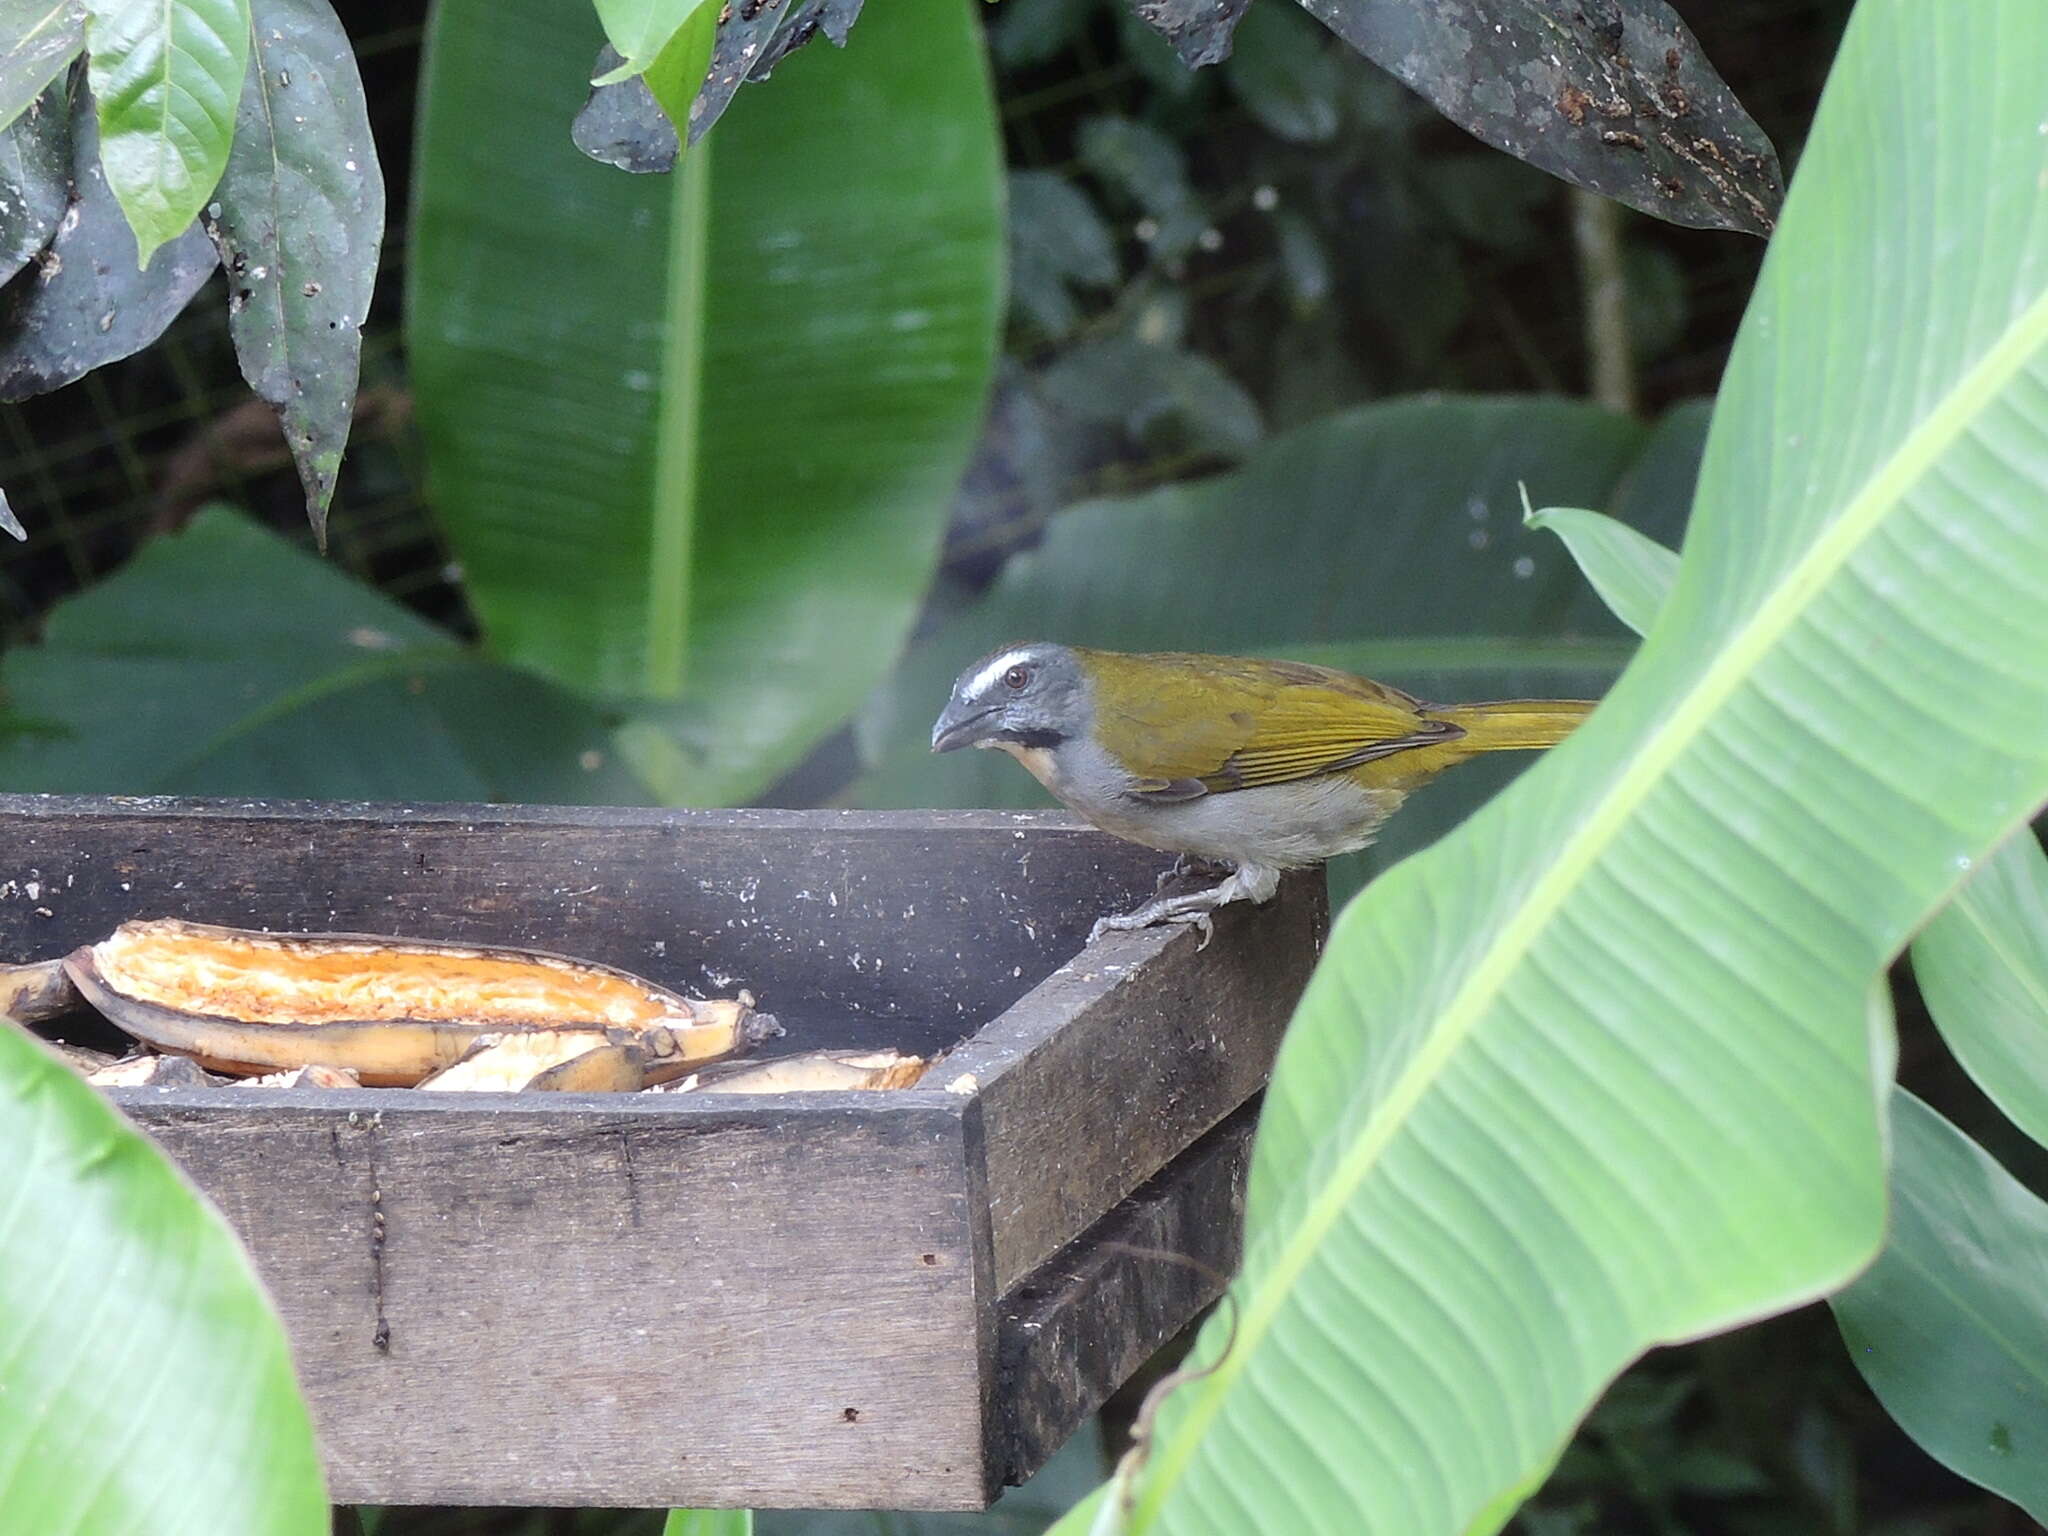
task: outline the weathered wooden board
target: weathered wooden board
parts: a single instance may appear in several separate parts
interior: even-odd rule
[[[1004,1439],[998,1455],[1006,1482],[1016,1483],[1031,1475],[1166,1341],[1173,1339],[1221,1293],[1239,1258],[1246,1174],[1256,1120],[1256,1106],[1246,1104],[1002,1299],[996,1395]]]
[[[1267,907],[1225,909],[1206,948],[1192,931],[1157,929],[1107,937],[1065,965],[947,1060],[946,1073],[972,1073],[980,1086],[986,1130],[996,1286],[1004,1290],[1087,1228],[1092,1222],[1264,1086],[1281,1034],[1305,983],[1327,920],[1326,888],[1319,872],[1289,877]]]
[[[386,1092],[381,1114],[322,1103],[366,1097],[303,1091],[253,1106],[231,1089],[119,1092],[121,1104],[203,1187],[249,1244],[284,1316],[338,1502],[981,1508],[989,1488],[982,1406],[987,1301],[976,1282],[975,1217],[964,1172],[963,1101],[929,1095],[834,1095],[795,1114],[757,1100],[682,1106],[672,1099],[452,1097]]]
[[[536,945],[623,967],[663,984],[714,996],[747,986],[791,1031],[788,1046],[886,1045],[923,1053],[944,1048],[1009,1005],[1082,944],[1095,917],[1150,894],[1164,857],[1109,838],[1064,815],[996,812],[653,811],[632,809],[209,801],[0,795],[0,962],[44,959],[100,938],[127,917],[156,916],[303,931],[358,931]]]

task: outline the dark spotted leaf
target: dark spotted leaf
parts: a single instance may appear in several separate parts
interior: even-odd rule
[[[1690,31],[1663,0],[1585,0],[1569,6],[1535,0],[1300,0],[1310,14],[1475,136],[1558,177],[1674,223],[1769,234],[1784,192],[1775,148],[1710,65]],[[1230,33],[1246,9],[1244,0],[1130,0],[1132,11],[1172,40],[1190,67],[1221,60],[1231,52]]]
[[[67,205],[69,194],[68,104],[62,80],[51,83],[39,99],[0,134],[0,284],[7,281],[48,244]]]
[[[1183,62],[1191,68],[1216,63],[1230,54],[1232,32],[1250,4],[1250,0],[1131,0],[1132,12],[1171,44]]]
[[[0,126],[11,125],[82,50],[84,42],[85,10],[82,0],[0,0]]]
[[[207,225],[228,275],[231,330],[244,376],[255,391],[277,409],[305,491],[309,516],[323,543],[326,513],[351,422],[358,378],[360,331],[372,295],[384,222],[384,190],[352,48],[328,0],[253,0],[251,50],[232,153]]]
[[[140,263],[147,264],[159,247],[181,237],[210,199],[228,161],[250,42],[250,0],[87,0],[87,42],[91,87],[100,109],[101,155],[109,185],[135,233]]]
[[[688,140],[694,144],[723,112],[743,81],[766,79],[779,61],[821,32],[837,46],[843,46],[863,0],[731,0],[720,9],[709,67],[689,109]],[[672,170],[681,147],[677,129],[641,76],[595,86],[571,129],[574,143],[592,158],[633,172],[658,173]],[[616,74],[623,60],[609,45],[600,51],[592,74],[595,80]]]
[[[665,173],[673,169],[682,147],[679,132],[656,100],[643,75],[594,88],[572,124],[571,135],[574,145],[592,159],[636,174]],[[600,78],[614,70],[621,58],[609,43],[599,50],[592,74]]]
[[[92,95],[82,84],[74,96],[71,114],[71,180],[74,194],[36,274],[25,274],[0,292],[0,400],[17,400],[58,388],[105,364],[127,356],[154,341],[194,295],[217,264],[206,234],[195,224],[164,248],[147,270],[139,268],[136,240],[103,174]]]
[[[1478,137],[1553,174],[1673,223],[1768,234],[1782,199],[1783,185],[1775,150],[1712,67],[1683,21],[1661,0],[1587,0],[1569,7],[1536,0],[1303,0],[1312,15]]]

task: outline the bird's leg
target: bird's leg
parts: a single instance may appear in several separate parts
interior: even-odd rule
[[[1183,853],[1177,855],[1172,865],[1159,876],[1155,883],[1155,895],[1166,887],[1171,881],[1193,873],[1206,873],[1220,876],[1234,869],[1233,865],[1225,861],[1206,859]]]
[[[1107,932],[1136,930],[1163,923],[1187,924],[1200,929],[1204,948],[1213,932],[1212,913],[1221,906],[1244,899],[1258,905],[1270,900],[1279,888],[1279,870],[1258,864],[1241,864],[1220,884],[1194,892],[1167,897],[1157,896],[1128,913],[1107,916],[1097,921],[1090,934],[1090,944]]]

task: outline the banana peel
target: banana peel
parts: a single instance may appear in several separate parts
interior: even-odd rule
[[[352,1072],[366,1086],[411,1086],[458,1063],[482,1038],[583,1031],[602,1037],[586,1050],[636,1043],[643,1057],[641,1085],[669,1080],[782,1033],[773,1017],[756,1011],[750,994],[714,1002],[691,1000],[619,969],[538,950],[352,934],[274,934],[159,918],[124,923],[105,941],[76,950],[62,961],[63,976],[90,1005],[137,1039],[226,1075],[248,1077],[318,1065]]]
[[[732,1063],[709,1069],[674,1085],[669,1091],[702,1093],[749,1094],[896,1089],[914,1085],[929,1065],[924,1058],[885,1049],[870,1051],[826,1050],[792,1055],[756,1063]]]
[[[59,959],[25,964],[0,964],[0,1017],[25,1026],[61,1016],[78,1008],[82,1000]]]

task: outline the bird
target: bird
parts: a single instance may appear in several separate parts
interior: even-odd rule
[[[1208,943],[1214,911],[1234,901],[1270,902],[1284,873],[1367,846],[1408,795],[1445,769],[1484,752],[1545,749],[1564,739],[1595,706],[1591,701],[1532,699],[1437,705],[1359,675],[1295,661],[1178,652],[1126,653],[1037,640],[1000,647],[961,671],[930,736],[935,754],[971,747],[1006,751],[1060,802],[1106,833],[1179,856],[1150,901],[1097,921],[1089,939],[1165,923],[1196,925]],[[1171,874],[1201,865],[1226,874],[1216,885],[1192,892],[1160,894]]]

